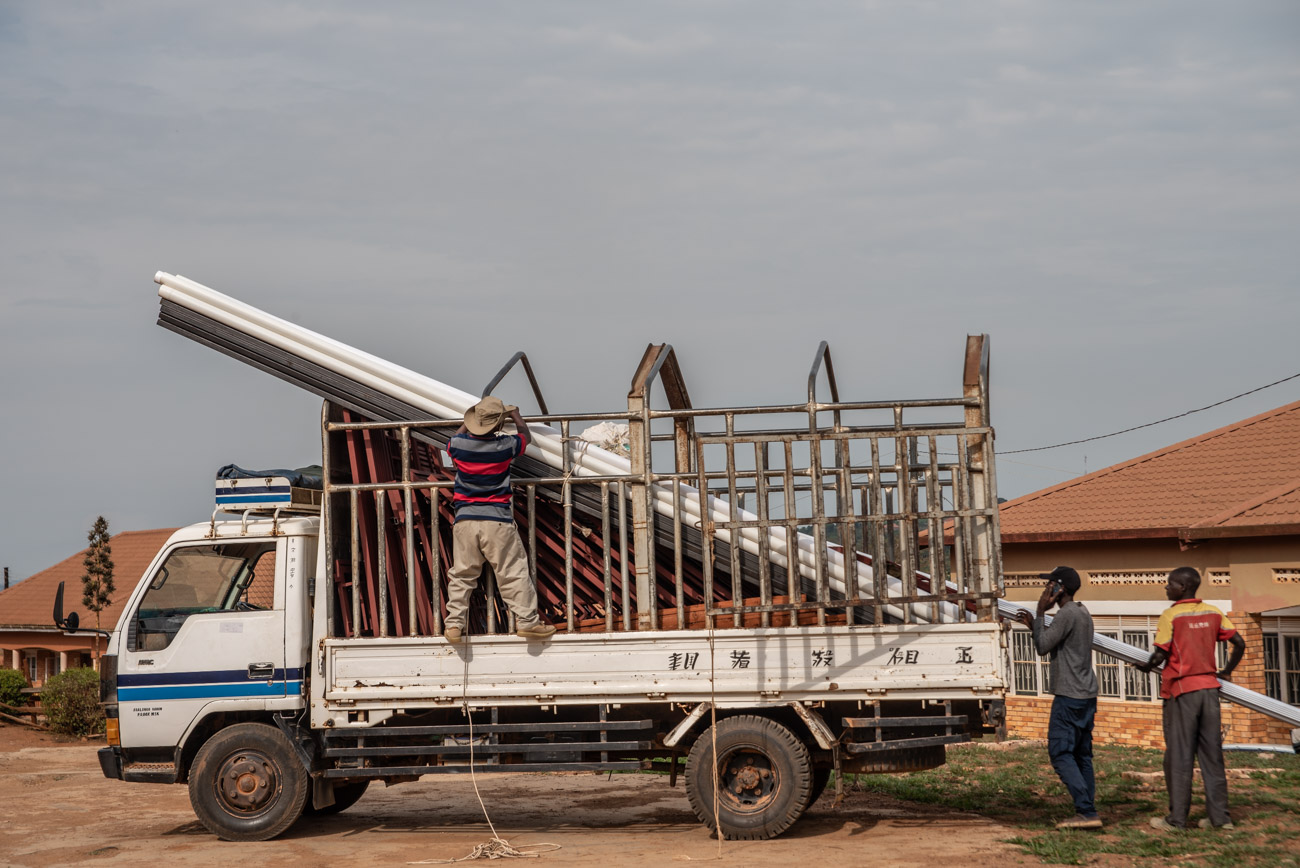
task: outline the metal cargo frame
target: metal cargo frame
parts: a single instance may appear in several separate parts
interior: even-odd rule
[[[988,348],[986,335],[967,338],[962,396],[931,400],[853,402],[841,400],[828,345],[821,343],[808,374],[806,403],[753,407],[693,408],[672,346],[650,345],[635,371],[626,412],[550,414],[527,358],[519,352],[481,392],[488,394],[521,361],[542,414],[526,419],[558,428],[565,448],[560,468],[523,456],[515,462],[515,511],[545,615],[570,632],[845,624],[928,623],[995,619],[1001,572],[992,430],[988,415]],[[441,635],[445,613],[453,475],[444,445],[461,420],[390,418],[393,408],[349,394],[335,385],[323,408],[328,593],[328,634],[336,637]],[[628,424],[629,474],[597,476],[575,473],[577,455],[592,447],[574,433],[601,420]],[[470,616],[473,631],[507,633],[515,627],[486,569]],[[667,491],[675,508],[692,488],[728,505],[727,520],[700,520],[678,508],[656,513],[654,499]],[[797,541],[812,540],[809,563],[774,552],[773,540]],[[748,531],[758,542],[756,552],[728,543]],[[651,408],[651,388],[659,382],[668,408]],[[829,402],[817,396],[821,380],[829,390]],[[830,561],[843,564],[836,579]]]

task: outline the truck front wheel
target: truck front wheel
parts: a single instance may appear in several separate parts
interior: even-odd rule
[[[299,818],[309,794],[309,775],[295,754],[293,745],[281,731],[272,726],[255,723],[244,723],[231,726],[216,733],[198,751],[189,775],[189,795],[194,812],[204,826],[225,841],[264,841],[278,836]]]
[[[721,828],[721,833],[729,840],[754,840],[772,838],[782,833],[800,817],[808,804],[812,783],[812,770],[808,751],[789,729],[774,721],[758,716],[743,715],[719,720],[714,731],[708,729],[696,740],[689,754],[686,772],[686,790],[691,807],[702,822],[711,829]],[[716,775],[716,822],[715,817],[715,771]]]

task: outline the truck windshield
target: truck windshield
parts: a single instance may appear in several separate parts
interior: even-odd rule
[[[153,577],[131,625],[134,635],[130,644],[134,650],[157,650],[167,647],[188,617],[209,613],[231,611],[248,611],[273,608],[275,541],[216,544],[183,547],[172,551]]]

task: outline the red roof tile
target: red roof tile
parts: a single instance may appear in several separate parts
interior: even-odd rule
[[[0,592],[0,630],[25,627],[52,627],[52,606],[59,581],[65,582],[64,612],[78,612],[82,626],[95,626],[95,615],[81,606],[85,548],[78,553]],[[100,624],[105,629],[111,629],[115,624],[131,592],[154,557],[175,529],[118,532],[110,541],[116,591],[109,606],[100,613]]]
[[[1007,502],[1001,506],[1001,532],[1006,541],[1094,538],[1225,535],[1285,526],[1300,527],[1300,402],[1296,402],[1104,469]]]

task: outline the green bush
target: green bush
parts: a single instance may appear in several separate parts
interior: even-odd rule
[[[25,676],[17,670],[5,668],[0,668],[0,707],[14,708],[25,704],[21,690],[28,686]]]
[[[91,668],[73,668],[53,676],[46,681],[41,692],[41,706],[53,731],[70,735],[84,735],[104,731],[104,714],[99,702],[99,674]]]

